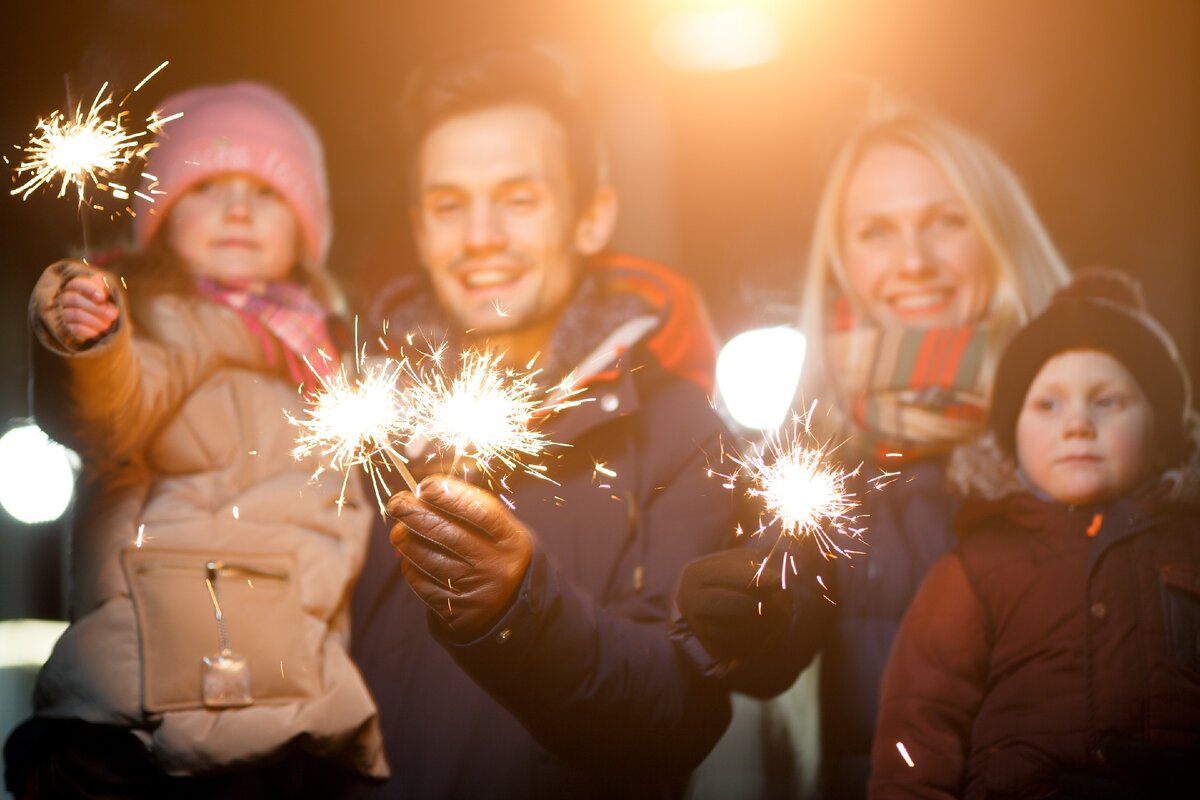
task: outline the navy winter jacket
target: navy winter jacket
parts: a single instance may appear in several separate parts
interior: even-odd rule
[[[586,403],[548,419],[548,438],[566,444],[546,466],[558,485],[519,474],[508,480],[516,515],[536,534],[534,557],[514,605],[489,633],[464,646],[447,640],[403,579],[384,524],[377,525],[367,562],[353,599],[353,652],[377,699],[392,778],[375,795],[407,798],[668,797],[681,795],[687,774],[707,753],[729,723],[729,701],[724,691],[701,679],[672,646],[667,631],[678,573],[687,561],[727,545],[735,534],[733,497],[705,470],[720,448],[721,425],[701,387],[664,366],[662,331],[670,329],[666,302],[654,327],[591,377]],[[624,260],[604,274],[654,285],[660,302],[670,297],[657,270]]]

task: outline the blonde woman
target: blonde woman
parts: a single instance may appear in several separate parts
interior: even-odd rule
[[[868,375],[867,366],[887,339],[916,341],[936,335],[935,330],[973,327],[982,358],[977,368],[950,386],[935,383],[935,387],[969,393],[970,404],[983,406],[993,361],[1004,345],[1067,279],[1067,270],[1015,175],[984,142],[961,129],[930,115],[904,108],[879,112],[859,128],[840,149],[829,172],[816,217],[804,287],[802,316],[809,354],[802,383],[805,398],[821,398],[837,411],[842,426],[882,443],[900,445],[907,455],[957,444],[978,430],[978,424],[933,424],[934,431],[919,423],[940,406],[919,401],[920,381],[901,384],[911,391],[883,404],[896,415],[846,422],[859,395],[893,391],[878,371]]]
[[[952,124],[910,109],[893,108],[872,113],[843,144],[832,163],[816,216],[803,297],[803,322],[809,348],[801,390],[805,402],[820,400],[814,422],[848,441],[837,453],[851,466],[863,462],[857,494],[866,531],[864,554],[813,564],[827,591],[811,575],[753,583],[746,552],[725,552],[689,564],[681,580],[678,601],[687,625],[679,639],[702,668],[732,688],[764,698],[780,692],[820,652],[821,795],[847,799],[865,795],[880,676],[900,621],[929,565],[952,546],[951,522],[960,501],[946,484],[945,470],[950,451],[982,431],[993,363],[1005,343],[1066,283],[1068,272],[1015,176],[986,144]],[[886,470],[902,473],[886,490],[868,490],[866,480]]]

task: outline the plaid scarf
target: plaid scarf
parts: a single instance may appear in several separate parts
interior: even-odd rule
[[[831,331],[827,334],[826,357],[838,395],[860,439],[877,458],[897,451],[907,460],[944,452],[982,432],[986,417],[987,399],[982,367],[986,351],[988,332],[985,324],[937,328],[880,328],[862,324],[854,317],[845,298],[835,300]]]
[[[281,351],[288,373],[297,383],[304,384],[314,374],[326,380],[340,365],[338,352],[333,342],[327,320],[328,312],[311,294],[306,287],[287,281],[254,282],[235,286],[222,284],[208,278],[197,278],[196,285],[200,294],[235,311],[262,343],[268,366],[276,366],[277,352]],[[277,348],[272,341],[282,344],[282,348]]]

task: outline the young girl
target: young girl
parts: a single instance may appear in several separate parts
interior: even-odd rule
[[[1184,796],[1200,750],[1200,462],[1191,414],[1189,378],[1167,333],[1141,309],[1138,287],[1114,272],[1086,271],[1011,343],[998,365],[990,423],[1000,450],[1020,468],[981,447],[953,469],[978,492],[959,515],[959,548],[933,565],[905,618],[884,673],[880,717],[873,748],[872,796],[938,798],[1150,798]]]
[[[364,556],[371,511],[353,482],[342,505],[340,477],[322,478],[316,459],[292,459],[295,432],[284,413],[299,414],[316,370],[337,366],[328,318],[336,297],[323,266],[331,230],[322,151],[314,129],[286,99],[264,86],[242,83],[194,89],[166,100],[163,112],[184,114],[166,127],[150,157],[142,195],[134,203],[137,253],[109,272],[79,261],[61,261],[46,269],[32,295],[34,413],[46,432],[80,452],[84,462],[71,550],[70,625],[38,678],[34,717],[13,735],[6,748],[9,786],[20,796],[327,796],[353,775],[386,775],[374,704],[347,652],[347,598]]]

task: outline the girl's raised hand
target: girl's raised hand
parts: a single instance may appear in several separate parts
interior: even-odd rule
[[[103,277],[98,274],[74,276],[65,285],[58,300],[62,324],[71,344],[82,345],[89,343],[109,332],[113,328],[119,313],[118,307],[112,299]]]

